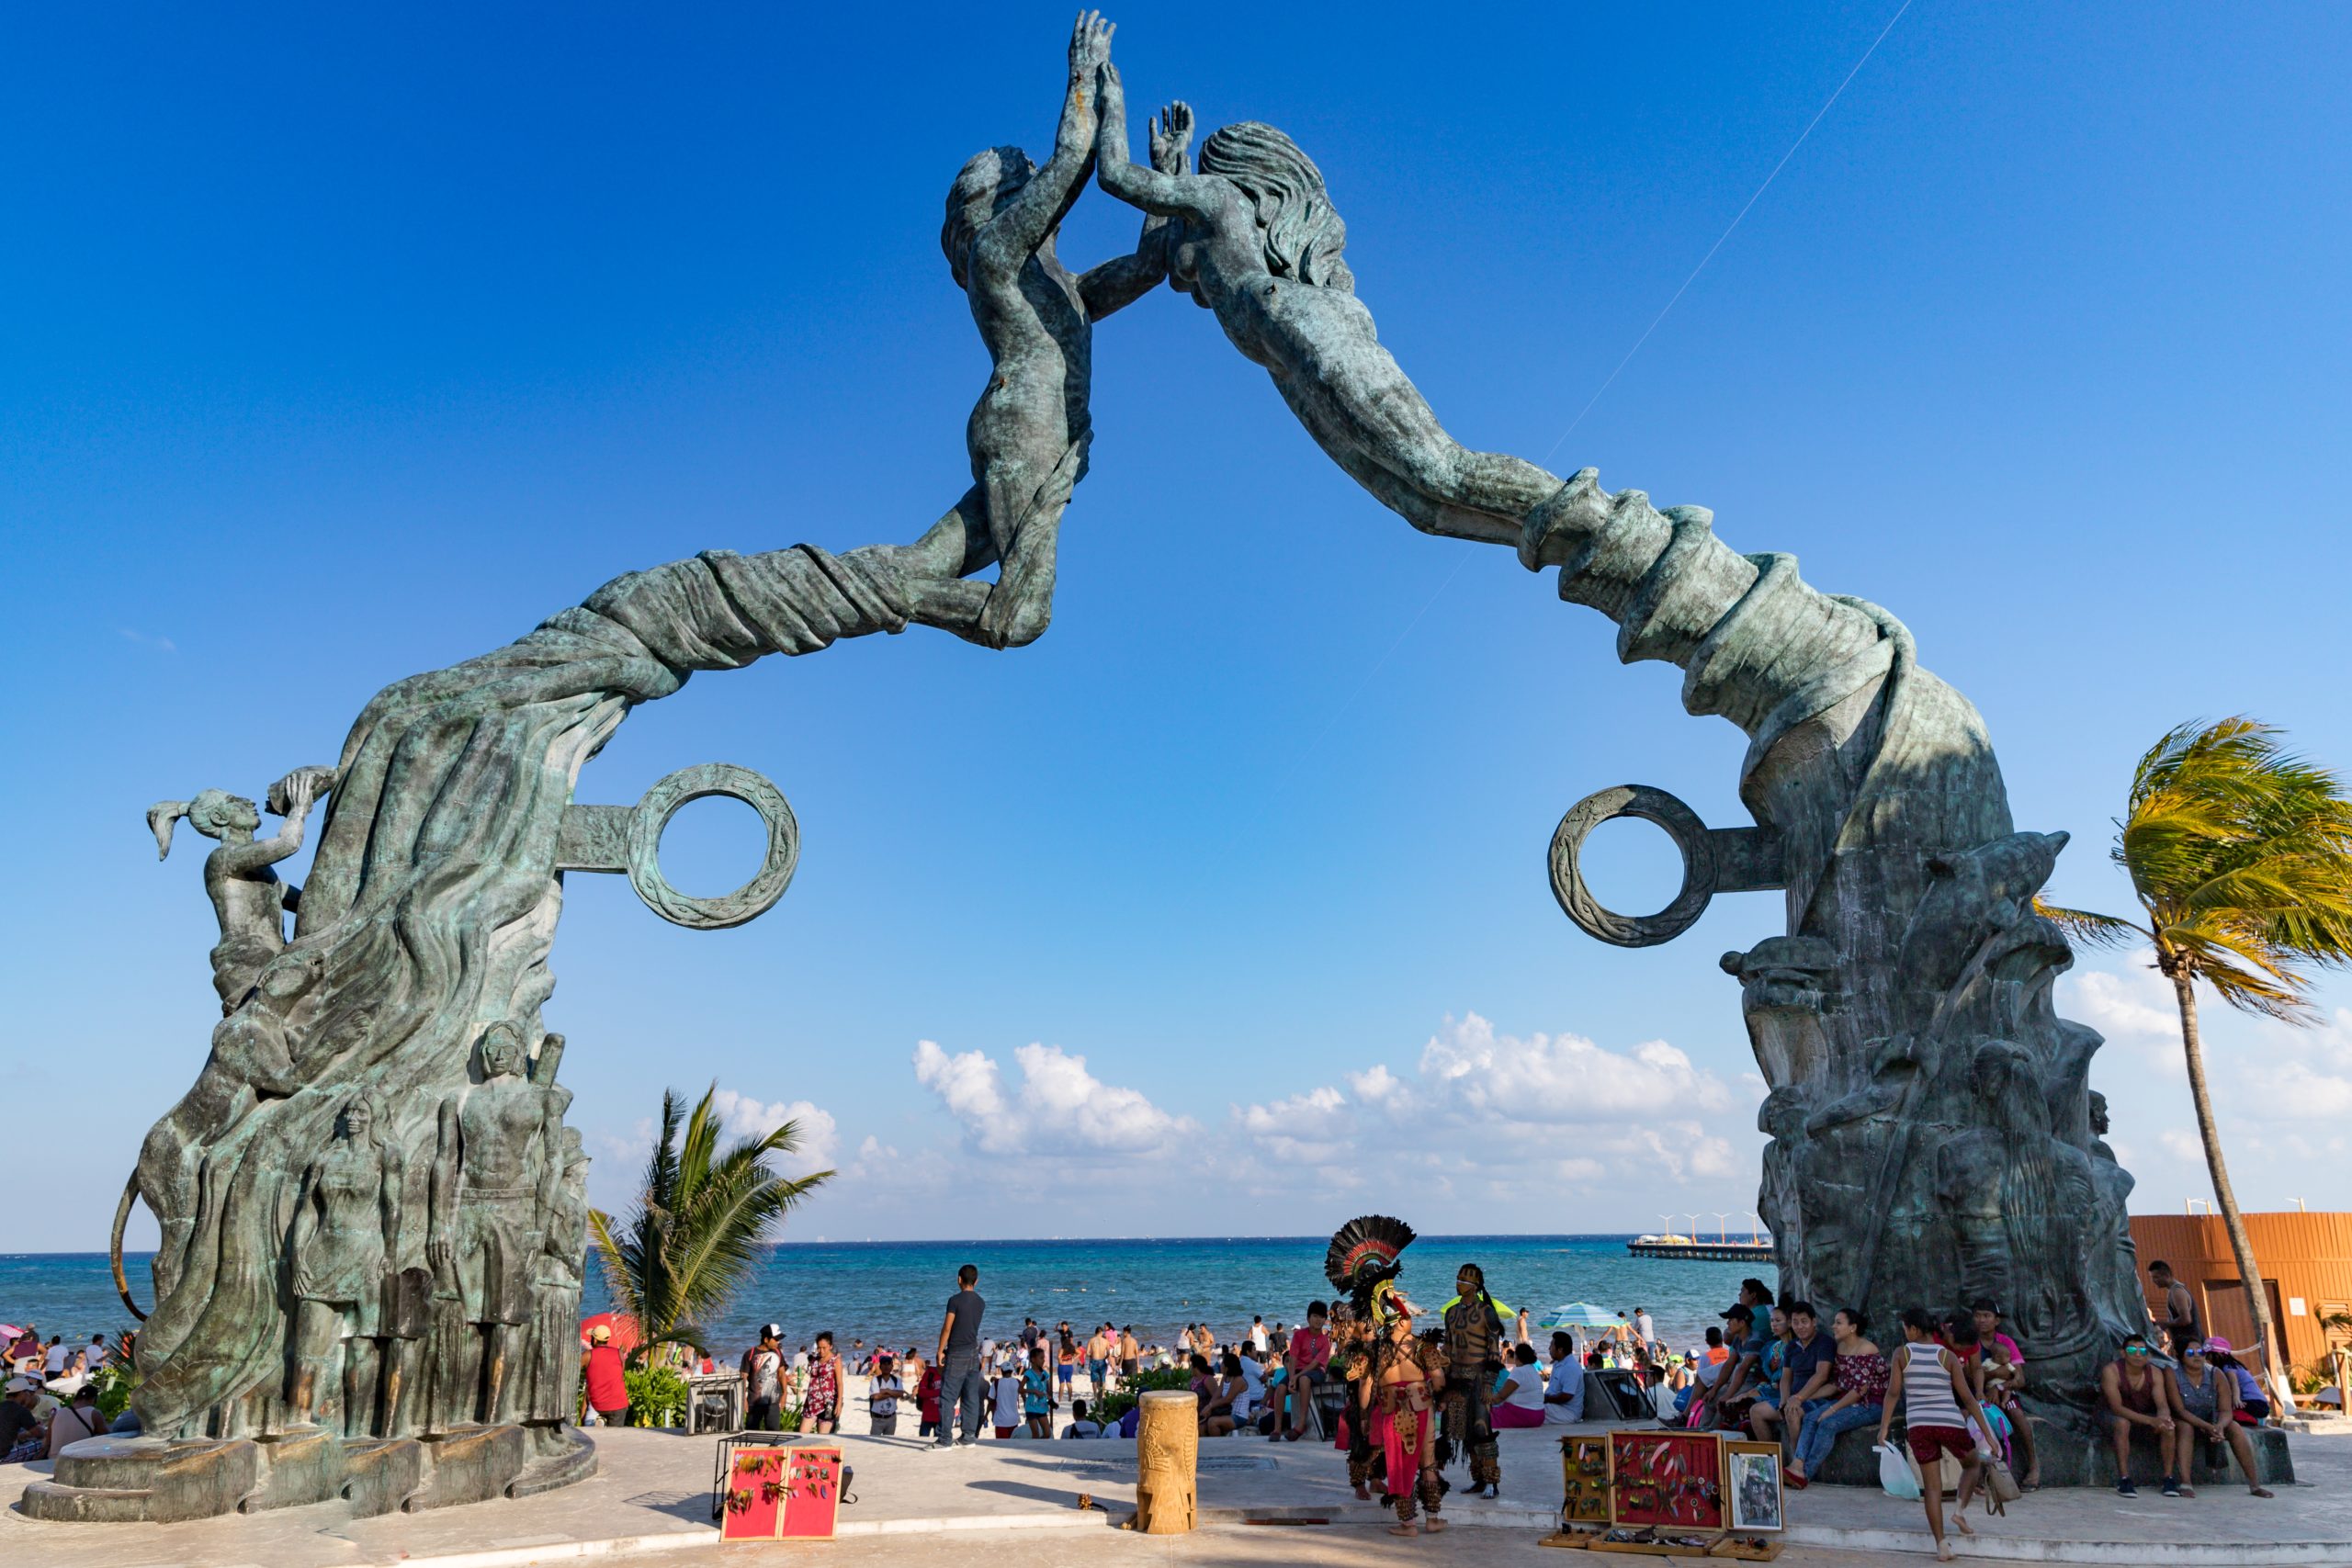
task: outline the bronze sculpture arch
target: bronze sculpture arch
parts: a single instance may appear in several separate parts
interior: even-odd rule
[[[147,1136],[133,1183],[163,1227],[136,1400],[150,1437],[233,1445],[320,1422],[349,1441],[452,1440],[494,1430],[466,1485],[525,1490],[586,1473],[569,1420],[585,1162],[562,1127],[561,1042],[540,1022],[566,874],[624,871],[663,917],[707,928],[750,919],[784,892],[799,829],[775,785],[716,765],[671,776],[635,808],[574,806],[574,780],[635,705],[673,694],[690,677],[920,624],[996,648],[1042,632],[1053,586],[1053,536],[1092,440],[1083,388],[1092,322],[1165,279],[1209,307],[1321,446],[1378,501],[1426,533],[1515,547],[1523,564],[1617,623],[1620,659],[1675,662],[1689,712],[1727,717],[1750,737],[1739,785],[1754,824],[1711,830],[1664,792],[1626,785],[1578,803],[1553,838],[1551,880],[1570,919],[1604,941],[1647,945],[1684,931],[1715,891],[1781,889],[1788,931],[1724,958],[1766,1084],[1762,1195],[1787,1292],[1871,1311],[1997,1297],[2030,1359],[2039,1415],[2084,1440],[2098,1362],[2143,1318],[2123,1211],[2132,1182],[2095,1128],[2086,1069],[2099,1036],[2056,1016],[2051,986],[2072,959],[2063,934],[2032,908],[2064,837],[2016,830],[1985,728],[1967,701],[1920,665],[1908,630],[1882,608],[1806,585],[1789,556],[1738,554],[1714,536],[1711,513],[1456,444],[1379,342],[1342,255],[1346,233],[1311,159],[1270,126],[1227,127],[1189,157],[1190,112],[1173,105],[1154,127],[1149,167],[1131,164],[1107,28],[1080,27],[1055,157],[1040,169],[1001,148],[958,177],[942,242],[998,365],[971,426],[975,485],[912,545],[706,554],[618,578],[503,649],[386,687],[356,719],[335,764],[290,773],[326,792],[327,814],[290,940],[224,942],[223,1016],[197,1083]],[[350,1394],[295,1379],[293,1216],[311,1200],[311,1156],[339,1132],[385,1151],[386,1229],[368,1302],[312,1294],[411,1378]],[[670,810],[714,788],[751,799],[771,830],[760,874],[729,899],[684,900],[661,884],[652,852]],[[1625,813],[1663,822],[1685,855],[1684,890],[1661,915],[1630,919],[1600,908],[1577,870],[1583,834]],[[1091,162],[1103,188],[1147,214],[1136,254],[1079,276],[1053,254],[1056,228]],[[1001,395],[1042,375],[1075,392],[1048,410]],[[2086,1440],[2044,1460],[2053,1482],[2087,1472]],[[42,1506],[76,1517],[63,1470]],[[972,579],[1005,556],[998,583]]]

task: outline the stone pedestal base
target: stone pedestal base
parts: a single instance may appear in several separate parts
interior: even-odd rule
[[[2103,1431],[2085,1437],[2050,1424],[2036,1426],[2041,1478],[2044,1486],[2113,1486],[2117,1479],[2110,1440]],[[1828,1460],[1813,1480],[1828,1483],[1875,1486],[1879,1483],[1878,1458],[1871,1449],[1872,1427],[1840,1434]],[[2292,1484],[2295,1478],[2284,1432],[2274,1428],[2247,1429],[2263,1484]],[[2229,1449],[2199,1442],[2193,1451],[2190,1483],[2199,1487],[2245,1484]],[[2153,1493],[2160,1485],[2162,1471],[2154,1444],[2143,1438],[2133,1447],[2132,1474],[2136,1484]],[[1893,1440],[1902,1441],[1898,1427]]]
[[[52,1479],[28,1484],[19,1506],[33,1518],[71,1522],[171,1522],[233,1512],[262,1486],[261,1446],[247,1439],[182,1439],[99,1437],[69,1445],[57,1458]]]
[[[70,1445],[57,1459],[54,1476],[28,1485],[20,1506],[31,1518],[64,1522],[167,1522],[345,1499],[356,1517],[428,1509],[549,1491],[595,1473],[595,1449],[572,1427],[526,1428],[511,1425],[469,1428],[432,1439],[337,1439],[320,1430],[259,1439],[174,1439],[102,1437]]]
[[[507,1425],[467,1428],[424,1440],[424,1448],[428,1455],[429,1474],[424,1487],[402,1505],[406,1511],[413,1512],[487,1500],[503,1495],[522,1472],[526,1459],[524,1429]]]
[[[402,1510],[423,1489],[425,1472],[424,1445],[413,1438],[358,1439],[345,1445],[348,1476],[344,1494],[356,1517],[369,1517]]]
[[[343,1495],[348,1476],[344,1441],[319,1428],[259,1439],[261,1484],[239,1502],[239,1511],[249,1512],[316,1503]]]

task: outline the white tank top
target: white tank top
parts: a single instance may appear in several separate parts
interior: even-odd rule
[[[1904,1397],[1906,1427],[1914,1428],[1931,1427],[1963,1429],[1967,1427],[1954,1393],[1951,1377],[1939,1361],[1940,1346],[1931,1341],[1907,1342],[1904,1348]]]

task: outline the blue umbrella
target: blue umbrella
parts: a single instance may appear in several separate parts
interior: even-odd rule
[[[1588,1328],[1615,1328],[1623,1321],[1618,1314],[1586,1302],[1574,1302],[1558,1306],[1540,1326],[1551,1329]]]

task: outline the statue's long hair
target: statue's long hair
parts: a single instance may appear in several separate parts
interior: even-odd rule
[[[1007,145],[988,149],[971,157],[959,172],[947,193],[941,239],[942,247],[958,288],[967,287],[967,254],[979,225],[1005,204],[1035,174],[1035,165],[1022,148]]]
[[[1268,269],[1275,275],[1351,293],[1353,276],[1344,261],[1345,224],[1330,205],[1320,170],[1286,134],[1261,122],[1243,122],[1218,130],[1200,148],[1199,172],[1227,179],[1255,201]]]

